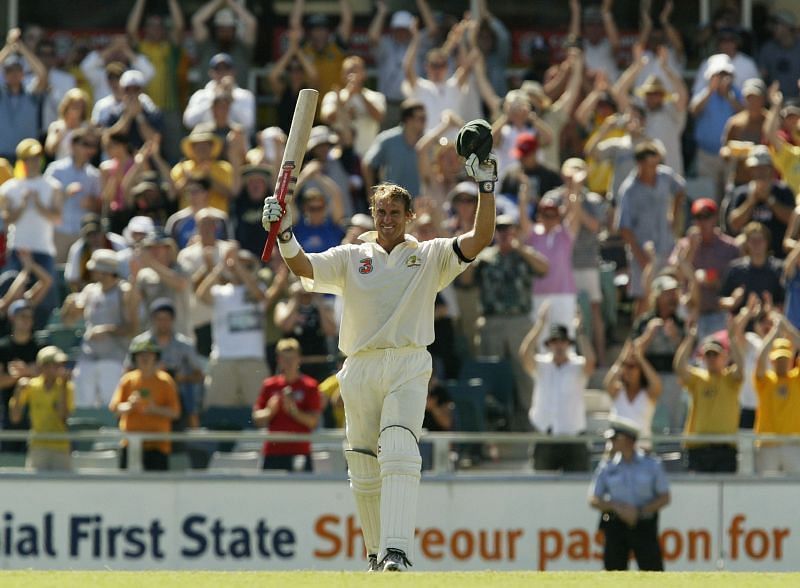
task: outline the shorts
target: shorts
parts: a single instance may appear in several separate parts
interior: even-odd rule
[[[263,381],[269,374],[265,361],[259,358],[224,359],[212,358],[208,366],[208,374],[206,378],[206,393],[205,406],[252,406],[260,392]]]
[[[57,449],[42,447],[30,447],[27,453],[25,465],[26,469],[40,471],[70,471],[72,467],[71,453],[69,449]]]
[[[80,359],[76,365],[74,375],[75,399],[77,407],[107,407],[114,393],[123,374],[123,359]]]
[[[599,268],[586,268],[584,269],[577,269],[573,270],[574,281],[578,292],[584,291],[588,294],[590,302],[594,303],[598,303],[602,302],[602,293],[600,276],[600,272]]]

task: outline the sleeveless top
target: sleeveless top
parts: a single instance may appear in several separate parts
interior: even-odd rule
[[[119,282],[105,293],[99,283],[91,283],[83,289],[85,327],[87,332],[94,326],[112,324],[118,327],[124,323],[124,317],[121,286]],[[82,356],[89,359],[117,359],[123,361],[127,354],[129,337],[108,336],[91,341],[84,338],[81,346]]]
[[[612,405],[609,416],[610,418],[623,417],[630,419],[637,423],[641,432],[639,438],[638,445],[645,449],[651,448],[652,442],[651,424],[655,410],[655,404],[650,398],[645,389],[641,389],[631,401],[623,388],[614,399]]]

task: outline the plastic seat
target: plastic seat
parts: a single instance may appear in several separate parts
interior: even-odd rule
[[[119,470],[119,459],[117,450],[109,449],[100,451],[72,451],[72,461],[73,469],[77,471],[88,470]]]
[[[248,472],[258,472],[261,464],[261,457],[260,453],[256,451],[238,452],[225,452],[215,451],[212,455],[208,467],[208,471],[225,471]]]
[[[508,360],[493,356],[485,356],[466,360],[462,365],[460,376],[461,382],[467,382],[472,379],[481,379],[486,396],[484,404],[493,414],[499,412],[498,419],[491,419],[497,424],[495,428],[503,430],[509,427],[514,410],[515,380],[512,365]]]

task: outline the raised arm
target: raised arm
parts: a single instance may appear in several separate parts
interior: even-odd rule
[[[587,336],[583,326],[582,317],[579,315],[575,320],[575,325],[576,341],[585,360],[583,370],[585,377],[590,377],[593,373],[596,367],[596,356],[591,342]]]
[[[205,41],[209,38],[210,34],[207,21],[213,16],[215,12],[225,4],[227,0],[211,0],[199,8],[194,14],[191,21],[193,34],[194,38],[197,43],[201,43]]]
[[[257,40],[258,22],[256,18],[247,8],[244,2],[241,3],[235,0],[227,0],[227,4],[230,8],[238,17],[243,26],[242,35],[242,40],[244,44],[250,47],[254,46]]]
[[[630,66],[625,70],[611,89],[611,93],[617,103],[619,110],[624,111],[630,103],[630,94],[636,80],[644,67],[648,62],[648,58],[644,54],[643,45],[637,44],[633,48],[633,58]]]
[[[46,67],[31,49],[20,39],[17,45],[18,51],[28,64],[33,72],[37,80],[34,89],[34,93],[42,93],[47,90],[49,83],[48,71]]]
[[[416,68],[417,56],[421,36],[418,27],[418,20],[413,18],[411,26],[411,39],[403,59],[404,82],[408,84],[409,90],[409,94],[413,91],[416,85],[418,77]]]
[[[681,342],[675,354],[673,365],[674,371],[681,381],[685,384],[690,380],[691,376],[689,370],[689,359],[694,349],[697,335],[697,327],[693,326]]]
[[[497,178],[497,162],[492,154],[489,160],[480,164],[477,160],[477,156],[472,154],[467,162],[467,174],[479,184],[479,192],[478,203],[473,228],[458,238],[458,243],[463,256],[470,260],[476,258],[479,253],[493,241],[496,216],[494,189]]]
[[[784,147],[784,140],[779,136],[778,131],[780,124],[780,113],[783,103],[783,95],[779,88],[779,81],[774,81],[770,86],[768,90],[768,99],[770,106],[763,125],[763,133],[769,145],[773,146],[778,151]]]
[[[438,33],[438,25],[429,4],[427,0],[416,0],[416,4],[426,35],[430,38],[435,38]]]
[[[186,22],[178,0],[169,0],[168,4],[171,21],[171,26],[169,34],[171,40],[174,45],[181,45],[183,41],[186,26]]]
[[[613,0],[603,0],[601,7],[601,14],[606,35],[611,47],[612,53],[616,53],[619,49],[620,45],[620,37],[613,15]]]
[[[368,38],[370,45],[377,46],[382,35],[388,10],[385,0],[377,0],[375,4],[376,6],[376,11],[368,29]]]
[[[778,335],[781,325],[780,314],[773,311],[773,325],[767,336],[763,340],[759,349],[757,356],[755,374],[755,378],[762,378],[766,375],[767,369],[767,360],[773,344]]]
[[[535,376],[537,369],[537,364],[535,356],[537,351],[540,336],[549,313],[549,302],[545,301],[541,305],[537,314],[537,318],[530,330],[523,339],[518,352],[519,358],[523,367],[529,375]]]
[[[139,39],[139,31],[146,2],[146,0],[136,0],[126,22],[126,31],[132,41]]]
[[[573,109],[580,94],[582,81],[583,81],[584,65],[583,51],[579,48],[573,47],[568,50],[567,55],[567,60],[570,72],[568,81],[565,90],[552,106],[553,111],[561,112],[572,113]]]
[[[633,342],[632,349],[632,355],[638,362],[641,370],[648,382],[647,391],[648,396],[653,402],[657,401],[661,394],[663,385],[660,376],[651,363],[645,356],[644,349],[640,342]]]
[[[675,107],[678,112],[686,112],[689,101],[689,93],[687,85],[679,74],[674,70],[670,64],[669,55],[669,49],[663,45],[658,48],[658,58],[661,68],[671,85],[677,96]]]
[[[340,20],[337,32],[339,37],[344,43],[348,43],[352,34],[353,22],[353,10],[349,0],[339,0],[339,6]]]
[[[670,21],[670,17],[674,7],[673,0],[667,0],[659,16],[659,20],[676,57],[681,60],[685,53],[683,41],[680,34]]]
[[[581,7],[580,0],[569,0],[570,14],[570,18],[568,30],[568,36],[573,39],[579,39],[581,35]]]

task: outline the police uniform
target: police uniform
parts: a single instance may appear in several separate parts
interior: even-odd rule
[[[414,516],[421,465],[418,443],[425,410],[428,383],[432,370],[432,359],[426,348],[434,339],[434,301],[437,294],[468,266],[454,239],[442,238],[421,242],[409,235],[388,254],[377,242],[378,232],[372,231],[359,236],[361,243],[338,246],[321,253],[306,254],[313,268],[313,279],[301,278],[306,290],[341,295],[344,304],[338,345],[347,358],[337,376],[345,408],[346,434],[349,448],[346,453],[352,488],[368,554],[385,553],[389,549],[403,551],[410,560],[414,533]]]
[[[633,550],[639,569],[645,571],[663,571],[663,561],[658,538],[658,512],[646,513],[642,511],[643,507],[658,498],[669,494],[669,484],[660,460],[645,454],[636,448],[630,460],[624,460],[622,452],[618,452],[599,464],[594,474],[589,498],[635,506],[639,514],[635,526],[630,526],[613,511],[603,511],[600,526],[605,535],[604,570],[628,570],[629,552]],[[635,440],[638,436],[638,428],[621,418],[612,422],[605,436],[612,437],[617,434],[625,434]]]

